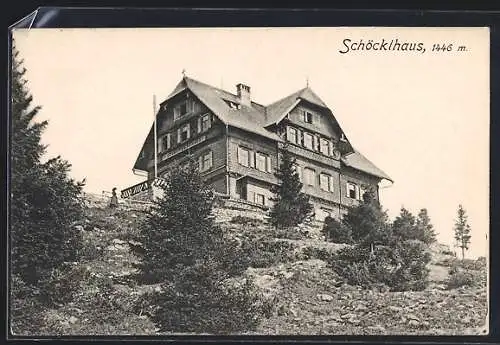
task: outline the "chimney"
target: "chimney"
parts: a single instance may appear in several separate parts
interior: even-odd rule
[[[240,104],[247,106],[251,105],[250,87],[244,84],[240,83],[236,85],[237,93],[237,95],[240,101]]]

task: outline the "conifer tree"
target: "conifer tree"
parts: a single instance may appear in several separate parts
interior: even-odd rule
[[[279,167],[275,174],[279,182],[277,185],[272,186],[271,191],[275,196],[271,199],[274,203],[270,211],[271,224],[278,228],[290,228],[299,225],[308,219],[313,214],[313,206],[309,200],[309,196],[302,192],[303,185],[295,168],[296,161],[285,145],[281,150],[281,159]]]
[[[436,241],[435,234],[426,209],[421,209],[417,217],[416,217],[408,210],[402,206],[399,217],[398,215],[392,224],[393,236],[401,241],[412,240],[418,240],[428,245]]]
[[[393,235],[399,240],[417,239],[421,240],[421,236],[418,233],[417,229],[415,225],[416,221],[415,218],[410,211],[403,207],[402,207],[400,211],[400,215],[396,217],[392,225]]]
[[[343,217],[342,222],[351,229],[352,237],[355,242],[363,246],[367,246],[372,247],[377,244],[387,244],[391,237],[391,229],[388,223],[388,217],[386,212],[382,210],[380,203],[376,200],[374,192],[370,189],[364,193],[362,202],[358,205],[350,208],[347,214]]]
[[[49,122],[45,121],[36,122],[36,118],[41,107],[32,105],[33,98],[27,88],[27,82],[25,78],[26,69],[22,65],[18,51],[13,49],[11,77],[12,84],[11,93],[12,126],[11,137],[11,169],[10,188],[11,202],[10,207],[11,255],[11,273],[20,276],[27,284],[35,284],[42,278],[48,278],[52,269],[60,268],[65,262],[76,260],[81,242],[79,233],[70,225],[76,220],[81,219],[83,212],[82,190],[84,182],[76,182],[68,176],[71,165],[58,156],[41,163],[46,148],[41,142],[41,136]]]
[[[186,166],[172,170],[163,189],[164,193],[157,201],[141,228],[141,240],[143,248],[141,271],[149,275],[150,281],[161,283],[161,292],[152,295],[149,302],[157,308],[152,318],[162,331],[210,333],[223,333],[248,330],[254,328],[258,323],[260,312],[257,294],[253,294],[253,285],[249,280],[240,287],[232,288],[227,286],[228,281],[242,273],[247,267],[235,244],[224,237],[222,230],[215,222],[212,213],[215,200],[213,190],[203,181],[198,171],[197,166],[193,160]]]
[[[428,245],[436,242],[436,234],[427,211],[428,210],[424,208],[420,210],[416,220],[416,227],[420,230],[418,230],[422,235],[422,241]]]
[[[465,210],[462,205],[459,205],[457,212],[457,217],[454,228],[455,234],[455,238],[457,245],[457,247],[461,249],[462,255],[462,261],[465,256],[465,251],[469,249],[469,246],[471,237],[470,233],[471,229],[468,223],[468,217]]]

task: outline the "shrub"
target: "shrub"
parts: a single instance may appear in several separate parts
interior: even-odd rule
[[[241,255],[244,259],[246,265],[256,268],[263,268],[272,266],[280,263],[293,261],[298,257],[295,253],[295,244],[285,241],[266,240],[262,238],[257,237],[255,238],[245,239],[242,244],[241,251]]]
[[[30,336],[39,334],[43,326],[43,315],[45,308],[40,302],[38,298],[40,292],[38,288],[28,285],[17,275],[13,275],[11,279],[10,290],[9,320],[11,332],[15,335]]]
[[[74,299],[74,294],[80,290],[81,285],[87,281],[90,273],[83,265],[66,265],[52,271],[50,277],[44,281],[41,289],[42,291],[40,297],[44,304],[50,307],[52,307],[70,302]]]
[[[236,224],[252,225],[254,226],[262,223],[262,221],[257,219],[245,216],[238,215],[231,218],[230,222]]]
[[[456,256],[455,252],[454,252],[450,250],[442,250],[440,253],[444,255],[455,256]]]
[[[331,262],[332,258],[335,254],[323,248],[309,247],[305,247],[302,251],[302,256],[304,260],[317,259],[322,260],[326,262]]]
[[[269,315],[270,306],[261,304],[261,297],[256,291],[251,281],[247,280],[244,284],[232,286],[214,285],[213,281],[203,280],[203,269],[201,265],[184,272],[184,284],[179,281],[172,285],[164,284],[162,293],[152,293],[153,303],[159,307],[153,311],[152,320],[160,326],[160,331],[192,333],[229,334],[254,329],[259,323],[262,318]],[[194,290],[189,283],[201,279]],[[202,290],[210,291],[210,294],[203,294]]]
[[[474,276],[471,272],[459,270],[453,267],[450,271],[450,275],[447,281],[446,282],[446,288],[449,289],[455,289],[463,286],[472,287],[476,285],[475,281]]]
[[[356,285],[366,288],[372,288],[380,284],[384,284],[389,287],[392,291],[424,290],[428,283],[428,270],[425,265],[430,261],[430,256],[425,250],[425,246],[419,241],[406,241],[393,247],[387,246],[376,246],[372,252],[365,246],[358,245],[353,247],[346,247],[338,252],[329,259],[330,266],[351,285]]]
[[[322,233],[325,237],[327,241],[338,243],[353,243],[352,234],[352,230],[348,225],[344,224],[336,219],[331,217],[327,217],[323,226]]]
[[[284,239],[299,240],[306,238],[306,237],[299,229],[295,228],[288,228],[286,229],[278,229],[275,233],[275,237],[278,238]]]

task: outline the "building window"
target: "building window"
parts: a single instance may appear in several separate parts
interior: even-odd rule
[[[182,102],[175,107],[174,108],[174,120],[176,120],[190,112],[190,102],[186,100]]]
[[[340,139],[340,141],[345,142],[347,142],[347,140],[344,133],[342,133]]]
[[[304,133],[304,146],[307,148],[312,150],[313,148],[313,135],[309,133]]]
[[[249,150],[240,146],[239,148],[238,146],[238,163],[242,165],[247,167],[249,166],[249,162],[250,154]]]
[[[347,196],[350,198],[355,199],[359,199],[359,190],[357,185],[353,183],[349,182],[347,184]]]
[[[313,123],[313,115],[312,113],[308,111],[304,111],[304,122],[311,124]]]
[[[265,196],[262,194],[255,193],[255,198],[254,202],[261,205],[265,205]]]
[[[213,164],[213,155],[212,151],[207,151],[209,152],[206,152],[199,157],[199,170],[201,171],[205,171],[211,168]]]
[[[206,114],[202,116],[201,121],[201,131],[207,131],[211,126],[211,118],[210,114]]]
[[[308,168],[304,168],[304,181],[306,185],[313,186],[315,185],[315,171],[312,169]]]
[[[298,140],[297,135],[297,130],[295,128],[289,127],[288,128],[287,140],[293,144],[297,144]]]
[[[181,143],[189,139],[190,137],[190,125],[189,123],[184,126],[178,129],[178,142]]]
[[[256,155],[256,166],[257,170],[264,171],[266,171],[266,159],[267,155],[265,155],[259,152],[257,152]]]
[[[159,139],[160,143],[160,147],[159,152],[161,152],[169,149],[170,147],[170,135],[171,134],[167,133],[168,134]]]
[[[330,150],[330,141],[326,139],[322,138],[320,140],[320,152],[325,155],[329,156],[331,155]]]
[[[333,180],[332,176],[327,174],[321,173],[320,176],[320,187],[321,189],[326,191],[333,192]]]

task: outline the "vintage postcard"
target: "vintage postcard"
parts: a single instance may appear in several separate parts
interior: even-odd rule
[[[58,29],[13,29],[12,88],[10,250],[10,331],[15,336],[84,335],[88,336],[127,335],[488,335],[489,195],[490,42],[489,28],[292,27],[284,28]]]

